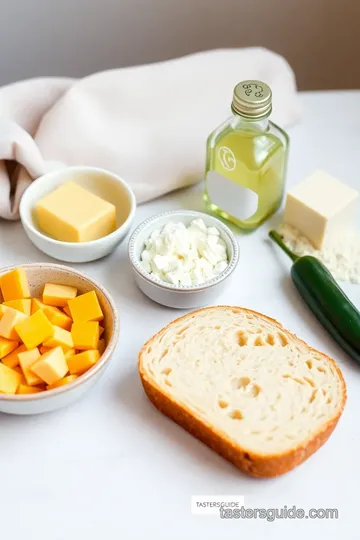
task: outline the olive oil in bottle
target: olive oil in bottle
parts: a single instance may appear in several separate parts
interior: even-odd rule
[[[233,116],[211,134],[207,142],[206,168],[204,198],[209,210],[245,229],[254,229],[278,209],[281,203],[284,191],[289,139],[285,132],[269,120],[272,107],[272,97],[270,87],[259,81],[244,81],[235,86],[232,105]]]

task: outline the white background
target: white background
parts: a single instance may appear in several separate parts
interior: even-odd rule
[[[41,416],[27,417],[0,416],[0,537],[9,540],[35,539],[39,540],[90,539],[126,540],[152,538],[163,540],[205,539],[209,540],[246,538],[275,540],[298,540],[324,538],[354,540],[358,538],[360,429],[360,367],[350,360],[330,338],[303,304],[289,278],[290,262],[267,239],[267,228],[278,221],[276,217],[253,234],[239,235],[240,261],[232,285],[218,301],[222,304],[234,304],[254,309],[276,318],[311,345],[336,358],[345,376],[348,388],[348,401],[343,417],[328,443],[308,461],[283,477],[261,480],[247,477],[154,409],[144,394],[137,373],[137,355],[145,340],[180,313],[157,305],[142,295],[133,282],[124,244],[106,260],[78,267],[102,282],[115,298],[120,312],[121,338],[110,368],[97,386],[80,402],[67,409]],[[360,91],[346,94],[325,93],[304,95],[305,121],[291,130],[290,186],[318,167],[359,188],[360,124]],[[239,521],[225,522],[214,516],[191,516],[191,495],[244,495],[246,506],[270,508],[295,505],[305,508],[339,508],[339,521]],[[50,260],[31,245],[24,234],[20,223],[0,222],[0,265]],[[179,208],[202,209],[201,195],[199,186],[139,207],[134,225],[157,212]],[[360,307],[360,287],[348,285],[345,289]]]

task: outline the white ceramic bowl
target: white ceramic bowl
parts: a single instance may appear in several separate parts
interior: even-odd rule
[[[128,234],[136,209],[136,202],[134,194],[129,186],[118,176],[105,170],[92,167],[68,167],[44,175],[33,182],[26,190],[21,200],[20,207],[20,215],[23,226],[27,235],[37,248],[54,258],[64,261],[78,263],[87,262],[101,258],[110,253]],[[54,239],[41,232],[36,221],[35,208],[37,201],[48,193],[54,190],[60,185],[69,181],[73,181],[116,206],[118,227],[113,233],[94,241],[80,243],[62,242]]]
[[[28,276],[31,294],[33,296],[41,296],[44,284],[48,282],[73,286],[77,287],[80,294],[92,290],[96,291],[104,316],[104,337],[106,341],[106,349],[97,364],[85,373],[69,384],[55,389],[34,394],[14,395],[0,394],[0,412],[21,415],[27,415],[43,413],[67,406],[79,399],[96,383],[103,374],[108,366],[119,337],[119,318],[115,304],[110,295],[101,285],[81,272],[65,266],[43,263],[36,263],[22,265]],[[0,270],[1,276],[15,267],[7,267]]]
[[[159,214],[147,219],[136,228],[129,241],[128,252],[135,280],[141,291],[154,301],[166,306],[181,309],[188,309],[212,304],[228,284],[232,274],[238,264],[239,256],[239,248],[235,237],[229,228],[219,220],[209,215],[198,212],[178,210]],[[216,227],[219,231],[221,237],[226,244],[229,264],[223,272],[213,279],[196,286],[177,286],[163,282],[145,271],[140,264],[140,256],[145,242],[154,229],[163,227],[167,222],[182,222],[188,226],[192,220],[202,218],[206,225]]]

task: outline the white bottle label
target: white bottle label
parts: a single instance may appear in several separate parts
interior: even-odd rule
[[[242,186],[234,182],[216,171],[209,171],[206,177],[207,189],[210,200],[223,211],[236,218],[242,221],[246,220],[253,216],[257,210],[258,206],[258,194],[250,189]]]

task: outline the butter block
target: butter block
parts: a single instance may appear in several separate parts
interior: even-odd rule
[[[75,298],[77,294],[77,289],[74,287],[62,285],[47,283],[44,288],[42,302],[47,305],[54,306],[63,307],[67,305],[69,300]]]
[[[68,370],[68,366],[66,362],[62,348],[60,346],[55,348],[41,356],[40,360],[33,364],[31,368],[32,372],[39,377],[48,385],[52,385],[60,380],[67,374]]]
[[[19,342],[17,341],[11,340],[5,339],[7,338],[0,337],[0,359],[4,358],[17,348],[19,346]]]
[[[30,316],[31,312],[31,299],[16,299],[18,300],[14,300],[8,301],[3,303],[3,306],[9,307],[17,310],[22,312],[23,313],[28,316]]]
[[[0,363],[0,393],[9,394],[15,394],[20,383],[21,379],[21,374],[20,374],[7,366]]]
[[[88,350],[81,353],[75,355],[67,359],[67,362],[71,376],[72,374],[80,375],[84,373],[96,364],[100,357],[100,354],[98,350]]]
[[[90,292],[80,295],[73,299],[68,301],[68,306],[70,310],[72,318],[74,322],[101,321],[104,317],[95,291],[90,291]]]
[[[36,206],[37,221],[41,230],[48,235],[60,241],[73,242],[87,242],[101,238],[113,232],[116,228],[116,209],[114,205],[73,182],[67,182],[60,186],[55,190],[41,199]]]
[[[72,339],[72,334],[68,331],[56,326],[53,326],[53,334],[50,338],[43,342],[43,346],[46,347],[54,348],[59,346],[65,351],[69,350],[74,348],[73,337]]]
[[[321,249],[325,240],[333,235],[341,234],[341,231],[353,225],[356,214],[359,196],[357,191],[322,171],[318,170],[290,190],[287,195],[284,216],[284,223],[296,228],[311,241],[315,248]]]
[[[71,333],[75,349],[82,350],[97,349],[99,341],[99,323],[95,321],[90,321],[86,322],[74,322],[72,326]]]
[[[41,357],[40,353],[37,347],[33,349],[18,354],[19,362],[25,379],[28,386],[34,386],[43,383],[42,379],[32,372],[32,367]]]
[[[16,325],[15,329],[22,341],[28,349],[32,349],[41,344],[52,336],[54,332],[54,328],[42,310],[39,310],[22,322]]]
[[[19,365],[19,360],[18,355],[19,353],[27,351],[26,347],[22,344],[16,348],[9,354],[2,358],[2,363],[13,369]]]
[[[20,267],[9,272],[0,277],[0,288],[2,293],[3,299],[5,302],[18,299],[26,298],[30,298],[30,291],[28,281],[25,270]]]
[[[15,326],[28,318],[25,314],[15,309],[9,308],[5,312],[0,321],[0,336],[10,340],[14,340],[15,341],[20,339],[15,329]]]

